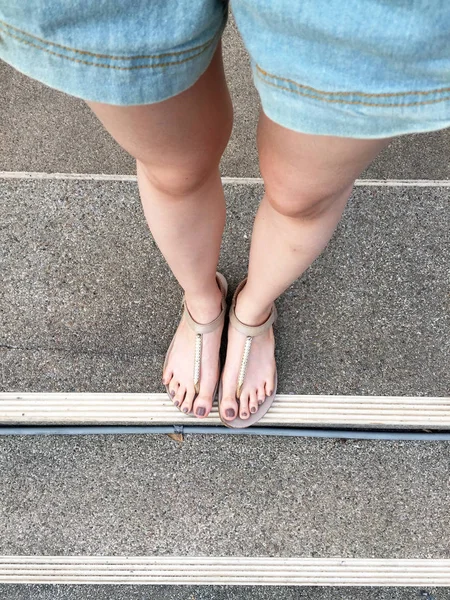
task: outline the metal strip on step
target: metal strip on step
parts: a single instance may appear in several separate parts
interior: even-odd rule
[[[122,393],[28,393],[5,392],[0,394],[0,425],[12,426],[79,425],[141,425],[162,426],[169,425],[202,426],[216,426],[221,424],[216,406],[205,420],[191,416],[186,416],[176,409],[166,394]],[[322,427],[367,429],[450,430],[450,397],[357,396],[297,395],[277,395],[272,408],[256,427]]]
[[[431,432],[395,430],[377,430],[314,428],[309,429],[294,427],[287,428],[275,427],[252,427],[239,429],[222,426],[204,426],[200,425],[188,426],[177,425],[169,426],[137,426],[133,425],[111,426],[107,425],[95,426],[48,426],[10,426],[0,427],[0,436],[4,436],[81,435],[177,435],[175,439],[182,440],[184,435],[196,434],[201,435],[235,435],[258,436],[297,437],[349,440],[424,441],[450,441],[450,432],[435,431]]]
[[[450,559],[379,559],[321,558],[217,557],[179,557],[175,556],[153,557],[55,556],[0,556],[0,583],[29,584],[138,584],[180,585],[311,586],[384,586],[412,587],[431,586],[450,586]]]
[[[130,174],[74,173],[42,172],[12,171],[0,171],[0,179],[25,179],[48,180],[74,180],[97,181],[137,181],[136,175]],[[450,187],[450,180],[446,179],[441,180],[427,179],[358,179],[354,182],[356,186],[408,187]],[[264,183],[262,178],[258,177],[240,177],[222,176],[222,184],[249,185],[260,185]]]

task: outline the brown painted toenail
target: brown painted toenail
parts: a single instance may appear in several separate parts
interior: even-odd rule
[[[226,417],[233,418],[235,416],[235,412],[234,409],[230,408],[228,409],[226,409],[225,413]]]
[[[204,407],[199,407],[198,409],[197,407],[196,414],[199,416],[204,416],[206,411]]]
[[[171,389],[170,394],[172,398],[175,396],[176,392],[173,390],[172,391]]]
[[[247,413],[245,412],[243,412],[242,415],[242,417],[247,417]]]
[[[188,408],[186,407],[185,406],[182,410],[183,413],[188,413]]]
[[[177,401],[176,400],[174,404],[177,408],[179,406],[179,402]]]
[[[251,407],[250,411],[252,412],[250,413],[256,413],[256,409],[257,411],[256,407],[252,406],[254,407]]]

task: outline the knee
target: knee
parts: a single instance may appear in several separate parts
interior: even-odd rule
[[[301,185],[295,188],[284,186],[266,186],[266,197],[269,202],[276,212],[284,216],[304,220],[314,220],[326,213],[333,204],[339,197],[334,191],[330,191],[323,189],[312,189],[307,186]]]
[[[204,185],[214,177],[219,177],[219,166],[222,155],[227,145],[232,130],[232,118],[231,103],[224,108],[224,114],[214,128],[208,128],[205,134],[194,140],[191,147],[184,145],[182,150],[175,147],[172,153],[168,153],[166,148],[164,156],[157,157],[156,162],[153,156],[149,161],[144,157],[136,157],[138,177],[145,177],[152,187],[171,198],[182,198],[194,194],[202,189]]]
[[[296,170],[289,166],[276,166],[272,163],[271,165],[261,165],[261,172],[264,180],[266,197],[274,210],[284,216],[305,220],[315,220],[328,211],[336,201],[349,196],[352,188],[352,184],[339,182],[326,177],[319,173],[306,173],[301,169]]]
[[[182,164],[157,166],[143,163],[138,160],[137,165],[138,177],[144,177],[150,184],[155,189],[162,194],[175,199],[178,198],[182,199],[199,191],[211,177],[218,173],[218,161],[200,161],[192,162],[188,161]]]

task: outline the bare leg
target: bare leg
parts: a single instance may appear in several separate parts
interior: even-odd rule
[[[344,209],[356,178],[390,140],[367,140],[308,135],[291,131],[273,122],[261,113],[258,131],[258,141],[261,171],[265,185],[265,192],[255,220],[250,255],[248,282],[238,298],[236,313],[240,320],[249,325],[259,325],[267,319],[272,303],[294,281],[300,276],[323,250],[331,237]],[[273,390],[275,368],[273,330],[254,339],[245,381],[240,398],[239,416],[246,419]],[[223,375],[224,399],[222,406],[223,417],[232,420],[239,409],[235,399],[236,383],[245,340],[245,336],[230,327],[228,334],[228,347],[226,363]]]
[[[216,318],[220,311],[221,297],[215,278],[225,218],[225,205],[219,170],[219,161],[228,141],[232,124],[232,107],[224,77],[220,47],[208,70],[192,87],[176,97],[154,105],[122,107],[93,103],[88,104],[111,134],[137,161],[138,184],[145,215],[155,240],[184,291],[190,312],[197,322],[206,323]],[[191,411],[194,400],[194,392],[192,380],[195,340],[195,336],[183,321],[178,328],[176,339],[164,377],[174,394],[174,402],[185,412]],[[218,377],[218,358],[221,330],[204,335],[200,393],[195,401],[195,412],[204,417],[210,412],[213,391]]]

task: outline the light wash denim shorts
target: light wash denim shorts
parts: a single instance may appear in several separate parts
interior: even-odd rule
[[[378,138],[413,132],[436,130],[450,126],[450,0],[234,0],[232,6],[235,19],[251,58],[254,79],[266,116],[287,128],[307,133],[362,138]],[[54,88],[84,99],[119,105],[134,105],[160,102],[191,87],[209,65],[227,21],[228,2],[221,0],[0,0],[0,57],[22,72]]]

